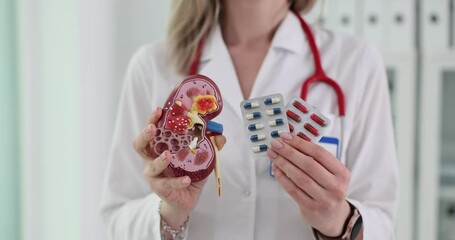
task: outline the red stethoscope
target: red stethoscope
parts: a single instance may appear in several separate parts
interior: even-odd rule
[[[301,93],[300,97],[306,101],[309,89],[312,84],[320,82],[324,83],[328,85],[333,88],[337,96],[338,109],[341,122],[341,137],[340,142],[339,151],[341,151],[342,147],[344,132],[345,103],[344,95],[342,90],[338,83],[326,75],[321,63],[320,54],[316,44],[314,36],[309,26],[300,15],[297,11],[293,10],[292,11],[296,16],[298,18],[304,33],[308,40],[310,48],[312,52],[315,69],[314,74],[304,81],[301,89]],[[196,74],[199,67],[200,59],[202,54],[202,50],[204,46],[204,38],[202,38],[198,44],[195,56],[192,63],[190,67],[189,74],[192,75]]]

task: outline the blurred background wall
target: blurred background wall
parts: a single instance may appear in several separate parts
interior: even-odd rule
[[[164,39],[169,12],[169,1],[147,0],[120,1],[56,0],[0,0],[0,239],[48,240],[73,239],[104,239],[103,228],[98,214],[101,189],[119,93],[127,63],[134,50],[145,43]],[[376,44],[382,53],[387,67],[400,165],[401,195],[396,232],[399,240],[455,239],[455,107],[455,0],[321,0],[306,18],[311,22],[333,30],[363,37]]]
[[[20,205],[18,201],[20,199],[19,170],[19,151],[18,128],[18,94],[16,54],[15,14],[14,16],[15,8],[14,2],[1,0],[0,3],[0,108],[1,112],[0,119],[0,213],[0,239],[19,239],[20,220],[19,216],[20,212]]]
[[[103,239],[103,230],[99,215],[101,188],[120,90],[125,70],[130,57],[137,47],[149,42],[164,39],[168,16],[169,2],[139,0],[129,1],[85,0],[73,1],[51,0],[0,0],[0,105],[1,109],[0,140],[0,240],[26,239],[54,240],[69,239]]]

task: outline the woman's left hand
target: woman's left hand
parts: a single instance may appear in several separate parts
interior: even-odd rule
[[[281,139],[271,141],[272,148],[268,150],[268,154],[273,163],[273,169],[276,179],[289,195],[297,202],[303,219],[313,227],[326,236],[334,237],[340,235],[343,230],[343,226],[350,212],[350,207],[347,201],[345,200],[350,179],[350,173],[348,169],[329,152],[319,145],[306,141],[294,135],[287,133],[281,133]]]

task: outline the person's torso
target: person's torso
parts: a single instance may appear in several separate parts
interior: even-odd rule
[[[224,104],[223,111],[214,121],[222,123],[227,142],[220,154],[220,158],[223,192],[222,197],[217,198],[215,179],[212,173],[197,206],[191,215],[189,240],[202,239],[312,239],[311,227],[304,223],[297,205],[270,174],[270,159],[251,159],[248,154],[250,150],[247,136],[244,132],[240,107],[240,102],[244,100],[229,54],[222,40],[219,25],[207,40],[198,73],[207,76],[216,82],[221,91]],[[288,15],[278,30],[267,55],[255,81],[251,94],[251,98],[277,93],[283,94],[285,102],[299,96],[303,81],[313,74],[314,66],[310,50],[295,16]],[[349,141],[352,118],[363,84],[358,77],[359,60],[364,52],[366,44],[355,39],[317,28],[313,28],[325,71],[331,77],[341,86],[345,94],[347,111],[344,141]],[[318,109],[332,121],[324,136],[340,139],[341,126],[336,95],[332,88],[322,83],[319,83],[310,88],[307,101]],[[163,104],[173,86],[184,77],[174,73],[162,62],[164,45],[159,44],[150,47],[154,64],[153,69],[154,76],[150,76],[153,88],[151,92],[155,107]]]

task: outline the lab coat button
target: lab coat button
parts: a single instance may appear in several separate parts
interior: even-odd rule
[[[244,190],[244,195],[248,197],[251,195],[251,191],[249,190]]]

